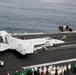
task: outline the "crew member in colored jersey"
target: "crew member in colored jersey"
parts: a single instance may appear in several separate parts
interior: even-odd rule
[[[74,70],[75,73],[76,71],[76,61],[73,66]]]
[[[15,73],[15,75],[19,75],[17,70]]]

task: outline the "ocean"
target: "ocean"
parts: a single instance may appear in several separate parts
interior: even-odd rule
[[[22,32],[29,33],[37,33],[41,32],[46,33],[57,32],[58,30],[58,26],[68,25],[68,26],[74,30],[76,29],[76,0],[0,0],[0,30],[5,30],[10,33],[24,33]]]

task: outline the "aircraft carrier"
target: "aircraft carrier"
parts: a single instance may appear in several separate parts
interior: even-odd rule
[[[9,50],[2,52],[0,52],[0,60],[3,60],[5,64],[4,67],[0,67],[0,75],[7,75],[8,70],[10,73],[10,75],[14,75],[14,74],[16,70],[21,71],[22,67],[27,67],[27,66],[40,64],[52,62],[59,61],[63,60],[76,58],[76,32],[71,32],[67,33],[65,32],[63,33],[55,33],[41,34],[36,34],[32,35],[34,34],[26,35],[14,35],[12,36],[24,39],[36,38],[43,37],[50,37],[59,39],[65,41],[65,42],[64,44],[56,45],[53,47],[48,48],[48,50],[44,51],[43,50],[39,50],[38,52],[31,54],[23,56],[14,50],[13,52],[13,50]],[[75,61],[66,63],[63,63],[67,65],[69,63],[73,65]],[[75,75],[75,73],[70,73],[73,75]],[[66,36],[66,38],[63,37]]]

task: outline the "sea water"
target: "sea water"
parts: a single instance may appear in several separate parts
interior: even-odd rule
[[[74,30],[76,29],[76,0],[0,0],[0,30],[6,30],[8,32],[12,33],[21,32],[19,33],[25,32],[29,33],[40,32],[46,33],[57,32],[58,30],[58,26],[68,25],[68,26]]]

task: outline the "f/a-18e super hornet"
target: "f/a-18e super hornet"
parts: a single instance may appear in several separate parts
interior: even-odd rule
[[[52,37],[49,37],[45,38],[47,37],[41,38],[27,39],[23,40],[15,37],[13,37],[5,31],[0,31],[1,37],[2,35],[3,42],[0,43],[0,51],[4,51],[8,49],[12,50],[10,49],[15,50],[17,51],[23,55],[29,54],[32,53],[38,49],[43,48],[43,47],[46,48],[48,46],[54,46],[52,45],[57,44],[66,43],[64,41],[56,39],[50,38]]]

